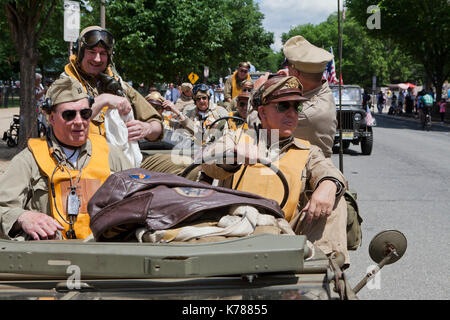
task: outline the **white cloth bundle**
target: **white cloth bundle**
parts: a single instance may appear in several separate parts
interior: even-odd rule
[[[140,150],[139,145],[137,141],[128,142],[128,131],[125,123],[130,120],[134,119],[133,110],[132,110],[126,115],[120,115],[117,109],[108,108],[105,115],[105,133],[107,141],[111,144],[120,148],[124,153],[130,161],[134,167],[140,167],[142,160],[142,154]]]

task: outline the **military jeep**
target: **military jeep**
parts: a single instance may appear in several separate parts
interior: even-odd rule
[[[340,144],[340,139],[341,125],[342,127],[342,138],[343,148],[347,149],[351,143],[355,145],[361,144],[361,151],[363,155],[371,155],[373,144],[373,127],[376,125],[375,120],[371,115],[367,113],[367,109],[364,109],[362,103],[362,89],[356,85],[341,85],[341,96],[342,112],[339,105],[339,86],[330,86],[334,96],[336,105],[336,113],[338,124],[334,141],[335,146]]]

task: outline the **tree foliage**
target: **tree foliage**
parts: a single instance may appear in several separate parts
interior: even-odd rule
[[[388,39],[392,42],[398,44],[402,51],[406,52],[412,56],[423,65],[427,78],[432,81],[437,90],[438,96],[440,95],[443,82],[450,76],[450,21],[449,17],[450,7],[450,2],[447,0],[417,0],[413,1],[403,0],[382,0],[377,3],[380,10],[381,24],[379,29],[375,28],[367,31],[367,34],[374,38],[384,40]],[[356,20],[361,26],[365,27],[368,18],[371,13],[367,13],[367,8],[374,3],[370,0],[347,0],[346,3]]]
[[[343,27],[342,40],[342,74],[343,82],[349,84],[358,84],[369,89],[372,85],[372,77],[377,76],[377,85],[385,85],[390,83],[407,82],[415,82],[421,79],[421,75],[418,71],[419,67],[411,56],[402,52],[397,44],[389,39],[385,40],[374,39],[368,36],[366,29],[359,25],[349,12],[344,21],[340,20]],[[339,69],[338,25],[337,12],[330,15],[326,21],[317,25],[307,24],[298,26],[283,34],[282,39],[283,43],[293,36],[298,35],[302,35],[311,43],[328,51],[332,48],[335,59],[337,74]]]
[[[259,11],[258,6],[251,0],[199,0],[195,1],[181,0],[143,0],[128,2],[112,2],[107,5],[107,28],[111,30],[117,40],[115,61],[120,72],[127,77],[140,82],[179,81],[185,80],[191,71],[202,77],[204,66],[209,66],[211,78],[227,75],[230,69],[234,69],[240,61],[250,61],[255,65],[268,54],[267,50],[273,41],[273,34],[264,31],[262,24],[263,15]]]

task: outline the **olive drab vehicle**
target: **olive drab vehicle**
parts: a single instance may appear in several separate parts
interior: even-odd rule
[[[332,91],[334,96],[336,107],[337,119],[338,123],[334,143],[335,145],[339,144],[340,138],[340,130],[342,126],[342,138],[343,148],[346,149],[352,144],[356,145],[360,144],[362,155],[370,155],[373,147],[373,128],[376,124],[375,120],[362,105],[362,91],[360,87],[355,85],[341,85],[341,99],[342,111],[339,105],[339,86],[333,85],[329,85]]]
[[[328,257],[318,248],[314,246],[303,235],[273,234],[264,233],[216,242],[192,243],[160,243],[109,240],[110,241],[60,240],[24,241],[0,240],[0,299],[73,299],[77,300],[98,299],[157,299],[234,300],[238,299],[247,300],[262,299],[266,300],[357,299],[357,294],[371,278],[385,265],[395,262],[406,252],[406,239],[400,231],[390,230],[377,234],[369,245],[370,256],[379,266],[362,278],[356,287],[351,288],[343,270],[344,256],[337,252]],[[104,215],[112,227],[104,232],[123,230],[137,221],[142,223],[142,219],[121,221],[114,219],[125,212],[118,210],[107,211],[112,205],[101,196],[106,211],[115,215]],[[94,225],[94,218],[90,201],[91,228],[95,239],[99,240],[98,225]],[[141,195],[142,190],[135,191],[125,183],[123,188],[137,197]],[[262,163],[273,171],[278,169],[270,163]],[[266,201],[272,201],[276,210],[281,210],[275,201],[259,197]],[[151,216],[152,208],[146,207],[144,215]],[[285,195],[283,201],[289,191],[287,184],[283,183]],[[177,176],[177,183],[189,180]],[[284,176],[279,170],[278,176],[283,182]],[[98,197],[100,189],[92,198]],[[193,170],[193,165],[185,170]],[[200,184],[206,188],[214,187]]]

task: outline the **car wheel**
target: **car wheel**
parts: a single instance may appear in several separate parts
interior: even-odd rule
[[[373,143],[373,134],[369,135],[371,136],[367,136],[361,139],[361,150],[363,155],[370,155],[372,151]]]

